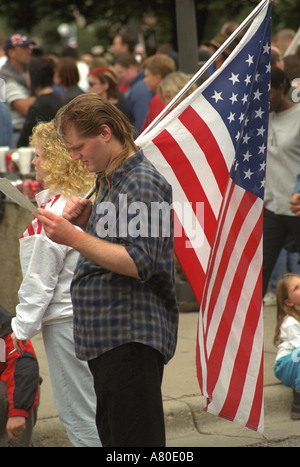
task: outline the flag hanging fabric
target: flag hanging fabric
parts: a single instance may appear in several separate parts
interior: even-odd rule
[[[204,401],[205,410],[241,424],[259,432],[263,432],[263,334],[262,311],[262,221],[266,160],[270,79],[271,2],[263,2],[264,6],[225,63],[205,83],[146,134],[136,139],[146,156],[168,180],[173,188],[175,231],[175,254],[200,305],[196,356],[197,374]]]

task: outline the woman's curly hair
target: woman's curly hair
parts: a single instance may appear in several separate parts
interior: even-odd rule
[[[58,136],[53,121],[45,123],[39,123],[34,129],[30,142],[31,146],[35,146],[39,143],[42,147],[44,152],[43,157],[42,168],[47,174],[43,181],[45,187],[54,192],[58,192],[67,197],[74,195],[82,196],[95,184],[95,174],[91,174],[82,164],[79,160],[75,161],[72,159],[71,152],[66,147],[63,142]]]

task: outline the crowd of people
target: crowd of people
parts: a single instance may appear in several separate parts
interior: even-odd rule
[[[29,349],[36,360],[30,339],[42,330],[54,401],[73,446],[165,446],[165,434],[161,386],[164,366],[174,355],[177,340],[178,310],[175,290],[172,216],[170,212],[170,236],[134,238],[129,232],[121,238],[117,235],[107,238],[99,232],[99,205],[105,200],[115,203],[117,213],[119,193],[126,192],[132,202],[140,201],[146,204],[152,201],[172,203],[171,187],[149,162],[135,144],[134,137],[140,133],[149,105],[142,106],[142,114],[137,105],[138,98],[149,104],[156,93],[149,89],[136,59],[130,55],[128,62],[109,64],[101,62],[90,68],[87,74],[87,91],[79,86],[79,70],[73,57],[63,57],[56,60],[49,56],[33,55],[32,41],[15,33],[4,44],[7,58],[0,71],[5,79],[7,100],[4,104],[11,112],[13,148],[20,144],[34,147],[33,165],[36,173],[36,180],[43,183],[44,189],[35,197],[39,207],[31,224],[20,238],[20,260],[23,278],[18,294],[19,302],[12,315],[5,310],[7,334],[0,341],[0,362],[7,361],[0,369],[1,445],[29,446],[38,408],[39,384],[38,371],[29,369],[26,378],[36,390],[23,407],[15,396],[20,392],[20,380],[15,381],[12,369]],[[159,62],[167,61],[170,73],[176,69],[171,58],[158,53],[158,68],[153,71],[153,75],[162,73]],[[94,186],[98,173],[97,191],[93,204],[82,196]],[[55,239],[51,233],[51,223],[60,219],[66,222],[62,229],[55,227]],[[84,235],[78,244],[69,241],[78,233]]]
[[[151,57],[136,57],[133,35],[120,33],[113,39],[111,60],[85,55],[85,68],[70,53],[60,57],[37,51],[32,40],[17,33],[2,39],[4,54],[0,61],[0,76],[5,82],[6,102],[0,102],[0,144],[13,148],[34,145],[36,178],[44,184],[45,190],[38,194],[36,217],[20,239],[20,255],[23,277],[14,317],[0,307],[0,358],[2,339],[6,346],[9,358],[5,368],[0,368],[0,435],[30,446],[32,431],[36,418],[40,380],[30,339],[43,328],[43,337],[48,360],[54,399],[61,419],[74,446],[165,446],[165,439],[161,387],[164,366],[174,355],[177,337],[178,313],[174,280],[174,259],[172,234],[167,238],[136,238],[128,234],[120,239],[117,235],[107,238],[99,226],[100,200],[114,203],[117,213],[120,208],[117,201],[120,193],[127,193],[131,202],[172,202],[171,187],[146,159],[134,141],[189,81],[191,77],[179,70],[176,52],[162,47]],[[278,324],[274,341],[279,347],[274,370],[277,377],[293,388],[294,398],[292,412],[294,418],[300,418],[300,377],[291,357],[300,345],[300,302],[294,288],[299,287],[300,221],[300,186],[296,183],[298,173],[300,181],[300,109],[298,95],[300,72],[300,47],[291,55],[284,55],[294,35],[288,31],[273,37],[268,156],[264,218],[263,295],[267,305],[267,293],[279,293]],[[30,367],[29,378],[32,384],[31,398],[17,407],[13,392],[21,392],[14,378],[17,355],[26,355]],[[217,36],[199,47],[199,59],[210,56],[238,26],[227,22]],[[238,41],[239,37],[218,58],[213,69],[220,67]],[[93,203],[81,196],[96,183]],[[292,273],[284,283],[277,280],[287,272]]]
[[[136,131],[136,138],[163,109],[166,105],[165,99],[159,91],[159,85],[168,74],[179,72],[177,54],[173,51],[159,52],[144,60],[135,53],[135,41],[131,34],[125,32],[116,34],[111,49],[113,54],[110,59],[84,54],[81,59],[76,58],[76,51],[70,47],[63,49],[61,56],[45,54],[32,40],[19,34],[14,34],[2,41],[3,45],[3,52],[0,63],[0,77],[5,81],[5,102],[1,102],[0,117],[1,121],[0,144],[6,143],[12,148],[27,146],[34,127],[37,123],[50,121],[55,115],[58,109],[80,94],[89,92],[97,94],[117,106],[129,119]],[[182,87],[190,80],[190,75],[181,73]]]

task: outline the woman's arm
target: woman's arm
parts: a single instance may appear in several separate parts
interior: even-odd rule
[[[125,246],[109,242],[86,233],[77,229],[68,221],[48,211],[40,209],[33,214],[43,223],[46,234],[52,241],[72,247],[84,256],[90,259],[104,268],[116,273],[132,277],[139,279],[137,268],[133,260],[127,251]]]

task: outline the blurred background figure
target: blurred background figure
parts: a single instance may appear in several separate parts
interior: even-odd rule
[[[150,102],[155,93],[150,91],[144,80],[144,72],[132,54],[121,54],[116,57],[114,68],[119,81],[119,82],[127,84],[129,87],[125,94],[125,96],[128,108],[133,120],[133,124],[136,129],[136,137],[140,134],[142,127],[148,111]]]
[[[55,70],[54,77],[54,83],[62,88],[64,92],[63,95],[63,104],[66,104],[75,97],[85,92],[78,85],[80,77],[76,61],[74,58],[68,57],[63,57],[58,59]]]
[[[0,70],[0,78],[5,79],[6,89],[6,101],[11,113],[13,128],[13,137],[12,146],[15,147],[23,127],[28,110],[35,100],[35,96],[32,96],[26,82],[25,74],[32,55],[32,49],[34,42],[25,36],[18,34],[14,34],[7,38],[4,45],[4,49],[7,56],[7,60]]]
[[[53,82],[55,66],[53,61],[51,58],[43,57],[38,57],[32,59],[28,67],[28,84],[36,98],[34,104],[29,108],[21,134],[17,144],[18,147],[24,146],[28,146],[32,131],[35,125],[40,122],[47,122],[53,119],[59,109],[63,104],[62,96],[53,89]]]
[[[118,89],[118,83],[117,76],[111,68],[103,67],[98,67],[90,71],[88,85],[89,83],[89,91],[97,94],[110,102],[116,106],[120,110],[131,120],[131,116],[127,106],[125,97]]]
[[[149,108],[145,120],[143,124],[142,131],[161,113],[165,106],[165,102],[161,98],[158,92],[159,85],[162,80],[170,73],[176,71],[176,65],[174,60],[169,56],[165,54],[156,54],[144,60],[143,66],[145,75],[144,80],[148,87],[150,91],[156,93],[152,99],[149,104]]]
[[[177,71],[167,75],[161,82],[159,85],[159,91],[161,98],[165,103],[166,105],[170,103],[191,79],[191,76],[183,72]],[[189,95],[197,89],[197,85],[193,84],[190,88],[179,100],[176,104],[177,105],[185,99]]]
[[[136,41],[137,42],[135,37],[132,33],[124,31],[120,31],[114,36],[113,41],[111,48],[112,52],[113,52],[114,56],[116,56],[123,53],[127,53],[134,54],[136,45]]]
[[[283,70],[284,70],[284,61],[283,56],[281,52],[278,48],[278,47],[272,45],[271,48],[271,66],[275,66]]]
[[[272,39],[272,42],[281,52],[284,56],[284,54],[293,40],[295,36],[295,31],[289,28],[285,28],[280,30],[276,33]]]
[[[79,58],[78,53],[77,47],[67,46],[63,49],[61,56],[62,57],[70,57],[74,59],[78,68],[79,76],[78,86],[85,92],[89,91],[88,90],[88,80],[89,66],[87,62],[81,58]]]
[[[130,32],[124,31],[119,31],[114,37],[110,50],[112,54],[112,63],[114,64],[117,56],[121,54],[126,54],[135,55],[136,39],[134,35]],[[129,86],[126,82],[120,82],[118,86],[120,91],[124,93],[128,90]]]
[[[8,107],[6,103],[0,101],[0,146],[5,146],[12,147],[12,143],[13,129],[11,115]]]

